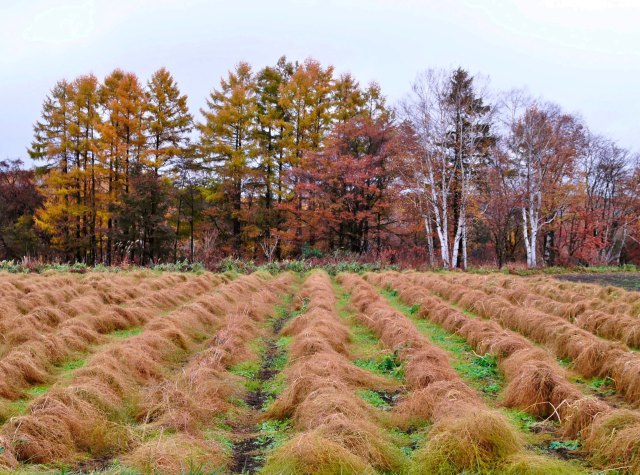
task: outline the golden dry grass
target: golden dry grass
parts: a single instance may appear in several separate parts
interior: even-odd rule
[[[391,388],[395,384],[351,364],[349,355],[350,332],[337,314],[335,293],[326,274],[318,272],[310,275],[304,283],[300,294],[309,301],[307,312],[290,322],[284,330],[285,334],[293,336],[294,341],[290,349],[291,364],[284,370],[287,387],[270,408],[265,417],[278,419],[289,417],[300,434],[269,457],[264,469],[266,473],[372,473],[376,470],[398,473],[404,470],[405,458],[401,451],[378,425],[382,416],[355,394],[357,388]]]
[[[222,326],[225,316],[247,305],[246,297],[257,291],[265,280],[258,276],[244,277],[208,292],[189,303],[161,318],[152,319],[142,333],[119,342],[106,346],[91,357],[86,366],[75,371],[72,380],[67,386],[55,388],[32,402],[26,415],[13,418],[4,425],[0,433],[9,441],[9,447],[18,460],[39,463],[77,460],[81,453],[91,450],[93,456],[97,449],[101,456],[108,456],[130,447],[135,442],[126,431],[115,431],[115,427],[126,427],[118,424],[140,411],[135,409],[144,395],[144,389],[161,384],[165,377],[165,368],[172,365],[176,359],[193,352],[204,335],[212,335]]]
[[[563,369],[558,366],[548,352],[534,346],[521,336],[503,329],[495,322],[471,318],[450,308],[445,311],[439,299],[425,295],[422,289],[427,288],[464,307],[476,309],[490,308],[504,310],[506,304],[493,306],[479,301],[482,297],[472,290],[473,298],[464,297],[457,285],[443,282],[432,283],[432,278],[405,276],[392,273],[370,279],[397,289],[400,297],[411,303],[421,303],[420,315],[462,336],[480,352],[491,351],[498,356],[500,367],[508,384],[503,395],[503,402],[506,406],[517,407],[542,418],[553,416],[559,419],[565,436],[573,438],[580,436],[586,449],[596,463],[626,467],[632,474],[639,467],[638,456],[640,452],[639,424],[640,414],[634,411],[616,410],[605,402],[582,394],[579,389],[569,383]],[[607,347],[599,354],[600,344],[595,340],[594,348],[575,348],[575,355],[581,365],[588,367],[602,364],[598,359],[599,355],[607,357],[612,361],[611,366],[602,372],[618,375],[618,381],[622,381],[625,374],[634,375],[636,358],[632,358],[628,365],[622,360],[631,354],[623,349],[616,352]],[[577,347],[582,343],[580,331],[563,333],[554,326],[543,326],[541,330],[529,333],[543,339],[544,332],[559,332],[558,343],[570,348]],[[507,473],[516,473],[523,462],[517,458]],[[624,392],[628,399],[634,400],[633,385]],[[407,280],[423,283],[424,287],[412,285]],[[528,471],[540,469],[536,463]],[[480,309],[479,314],[485,316],[489,314]],[[485,299],[491,299],[490,295],[485,294]]]
[[[469,288],[461,284],[449,283],[437,277],[424,274],[408,274],[408,278],[415,284],[422,286],[450,301],[471,311],[483,318],[495,321],[504,327],[521,334],[549,348],[558,357],[571,359],[572,368],[586,377],[609,376],[614,380],[616,388],[630,404],[640,405],[640,354],[630,351],[622,344],[604,340],[583,329],[577,327],[565,319],[530,308],[519,307],[506,299],[495,295],[488,295],[481,291]],[[455,276],[450,279],[455,281]]]
[[[137,272],[112,275],[90,273],[82,275],[0,276],[0,303],[7,309],[0,316],[0,413],[10,417],[0,428],[0,472],[32,473],[62,466],[72,469],[117,460],[123,468],[146,474],[229,472],[235,463],[230,445],[247,438],[234,423],[287,422],[286,440],[265,455],[264,474],[480,473],[575,474],[577,467],[528,450],[523,435],[493,404],[525,410],[539,419],[559,419],[563,436],[579,439],[596,467],[625,466],[628,473],[640,473],[640,417],[634,409],[617,409],[584,394],[570,382],[554,355],[567,356],[583,374],[610,375],[629,401],[640,400],[637,357],[622,345],[603,340],[586,331],[628,342],[609,316],[629,324],[635,300],[623,293],[565,286],[553,294],[545,280],[532,279],[531,290],[512,277],[383,273],[366,275],[342,274],[337,280],[348,293],[353,316],[341,317],[332,280],[323,272],[310,272],[294,298],[304,310],[282,328],[288,359],[280,376],[285,386],[261,417],[241,402],[250,400],[246,377],[236,375],[236,365],[261,359],[257,343],[273,336],[268,318],[284,294],[290,293],[294,279],[291,274],[242,276],[233,281],[223,276]],[[433,344],[407,316],[392,307],[373,285],[396,290],[403,303],[421,305],[415,315],[464,338],[479,355],[495,354],[507,385],[498,400],[488,399],[463,380],[450,362],[448,353]],[[401,382],[355,365],[354,358],[362,358],[363,326],[379,341],[379,349],[402,363]],[[396,395],[390,404],[378,407],[363,396],[363,390]],[[399,446],[416,429],[423,435],[419,446],[409,457]],[[62,371],[62,365],[75,360],[83,362]],[[458,308],[467,308],[482,318],[474,318]]]
[[[417,422],[434,422],[426,442],[414,455],[410,473],[460,473],[466,471],[474,473],[485,473],[496,470],[508,457],[525,451],[523,442],[514,427],[500,414],[486,407],[482,401],[464,382],[452,368],[444,351],[432,345],[404,315],[392,309],[373,287],[358,276],[344,274],[339,276],[339,280],[351,294],[354,302],[360,312],[360,321],[373,330],[383,343],[391,349],[399,350],[401,357],[405,362],[407,384],[412,391],[395,409],[401,424],[407,426]]]
[[[155,282],[157,289],[147,294],[141,293],[138,299],[129,301],[126,307],[115,304],[79,309],[72,317],[62,320],[60,324],[46,332],[40,331],[28,324],[21,330],[23,342],[9,348],[0,362],[0,398],[16,399],[24,395],[23,390],[32,385],[51,382],[55,367],[76,354],[85,352],[93,345],[108,341],[103,335],[116,331],[144,325],[161,312],[177,306],[181,303],[209,291],[225,280],[221,277],[199,276],[187,282],[182,280],[176,285],[175,279],[165,279],[161,282]],[[58,310],[54,308],[45,308],[37,311],[44,314],[55,315]],[[173,284],[171,288],[164,287]]]

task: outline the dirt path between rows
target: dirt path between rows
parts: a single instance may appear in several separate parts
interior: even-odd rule
[[[264,391],[265,384],[274,378],[280,371],[274,367],[284,350],[277,345],[277,338],[286,321],[291,317],[290,308],[284,315],[272,321],[270,335],[263,338],[263,342],[265,350],[262,357],[261,366],[256,378],[260,383],[259,387],[246,395],[244,400],[251,410],[250,414],[234,427],[234,434],[237,441],[234,445],[232,462],[229,468],[232,474],[255,474],[264,464],[265,452],[272,442],[271,438],[260,433],[258,427],[264,404],[272,394]]]

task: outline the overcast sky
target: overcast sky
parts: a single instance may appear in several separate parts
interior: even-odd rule
[[[57,80],[91,72],[102,78],[117,66],[137,73],[144,81],[159,67],[167,66],[189,98],[190,107],[196,116],[207,95],[229,68],[242,59],[250,62],[256,69],[275,62],[281,55],[300,60],[310,56],[326,64],[333,64],[338,72],[352,72],[363,84],[376,79],[392,103],[404,95],[418,72],[431,67],[461,67],[490,77],[493,89],[526,88],[534,95],[559,103],[566,111],[580,113],[592,130],[609,136],[624,146],[640,152],[640,0],[188,0],[0,0],[0,158],[26,158],[26,148],[32,139],[32,125],[38,118],[44,97]]]

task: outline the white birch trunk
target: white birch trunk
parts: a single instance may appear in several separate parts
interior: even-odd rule
[[[433,233],[431,221],[431,217],[428,213],[427,215],[423,215],[423,219],[425,227],[425,231],[427,236],[427,244],[429,256],[430,267],[433,269],[435,266],[434,243],[433,240]]]
[[[463,222],[462,237],[462,244],[463,260],[462,262],[463,268],[466,272],[468,266],[467,243],[467,229],[466,208],[464,211],[465,217]]]
[[[463,220],[463,216],[462,212],[460,212],[457,223],[456,228],[456,233],[454,239],[452,251],[451,264],[452,268],[455,268],[457,265],[458,256],[459,252],[460,242],[462,235]]]

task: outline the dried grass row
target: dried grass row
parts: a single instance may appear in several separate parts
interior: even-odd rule
[[[13,282],[13,289],[19,293],[6,294],[0,291],[0,300],[5,311],[0,321],[1,325],[7,316],[25,315],[36,309],[54,306],[70,301],[89,292],[93,292],[105,299],[103,303],[122,303],[124,300],[134,298],[147,292],[170,286],[180,279],[180,275],[150,275],[147,279],[141,280],[138,274],[91,274],[86,277],[60,274],[56,273],[35,276]],[[0,278],[7,278],[3,274]]]
[[[463,472],[486,473],[508,463],[509,458],[525,452],[523,442],[517,432],[502,415],[487,408],[477,394],[467,386],[450,365],[447,354],[430,343],[404,315],[391,308],[384,298],[380,296],[372,286],[357,276],[343,274],[338,279],[351,293],[353,303],[360,313],[360,320],[373,331],[389,349],[397,351],[406,364],[407,383],[412,392],[394,408],[400,425],[409,426],[421,422],[434,421],[426,444],[415,453],[412,473],[458,473]]]
[[[554,417],[560,420],[566,436],[575,438],[580,431],[591,424],[595,416],[612,410],[607,404],[592,397],[586,397],[574,386],[568,382],[566,373],[548,352],[536,347],[519,334],[504,329],[495,322],[472,318],[452,308],[440,299],[430,295],[422,288],[410,283],[406,277],[397,273],[389,273],[382,275],[368,275],[367,280],[396,289],[400,298],[406,303],[420,305],[419,316],[439,325],[448,331],[461,336],[481,355],[488,353],[495,355],[507,381],[503,401],[504,406],[517,408],[538,417]]]
[[[607,376],[613,379],[616,388],[630,404],[640,405],[640,354],[631,352],[622,344],[604,340],[583,329],[578,328],[562,318],[529,308],[522,308],[499,296],[489,296],[482,292],[463,285],[451,284],[433,275],[409,273],[408,278],[416,284],[429,289],[447,300],[463,307],[483,318],[496,321],[502,326],[512,330],[548,347],[559,357],[571,359],[573,368],[585,377]]]
[[[38,398],[29,406],[27,415],[13,418],[1,429],[0,435],[10,442],[6,452],[20,461],[35,463],[50,463],[58,461],[72,461],[85,451],[95,458],[110,456],[131,447],[135,442],[126,426],[135,414],[143,387],[160,384],[165,378],[165,368],[193,351],[204,335],[213,335],[220,327],[224,316],[248,305],[248,298],[264,284],[266,277],[250,275],[219,287],[164,317],[154,319],[148,323],[143,333],[109,346],[94,354],[85,367],[75,371],[68,387],[54,387],[45,395]]]
[[[528,281],[521,280],[507,288],[499,285],[495,285],[494,281],[484,276],[469,276],[460,277],[456,276],[450,282],[483,291],[488,294],[502,297],[521,307],[527,307],[564,318],[578,327],[605,339],[614,340],[636,348],[640,346],[640,319],[625,313],[625,308],[620,308],[629,304],[614,304],[600,305],[601,301],[597,300],[569,300],[568,296],[561,303],[543,294],[535,293]],[[554,283],[542,284],[552,286]]]
[[[43,302],[43,294],[29,293],[13,303],[22,309],[11,312],[6,309],[0,321],[0,357],[17,345],[23,343],[34,334],[40,335],[52,332],[64,321],[82,314],[95,314],[106,304],[132,304],[131,300],[162,289],[169,289],[186,280],[186,276],[168,275],[160,278],[154,278],[134,285],[138,279],[130,276],[117,276],[111,279],[93,277],[82,281],[76,279],[71,281],[75,285],[47,291],[51,298],[46,298]]]
[[[230,399],[243,397],[245,389],[241,378],[230,373],[228,369],[237,362],[258,358],[249,343],[263,332],[262,322],[272,311],[283,293],[287,292],[293,283],[293,275],[283,274],[265,284],[261,289],[251,295],[251,300],[224,316],[224,322],[222,326],[206,345],[206,350],[198,353],[171,378],[145,388],[142,393],[135,419],[146,427],[165,430],[174,435],[141,444],[121,460],[128,465],[144,473],[182,474],[185,469],[196,465],[200,471],[213,473],[229,463],[229,453],[218,444],[207,440],[205,430],[212,425],[217,416],[237,410]]]
[[[490,275],[481,277],[487,282],[505,288],[517,288],[525,283],[529,290],[537,294],[561,303],[575,305],[574,313],[578,314],[587,310],[599,310],[607,313],[626,314],[632,317],[640,317],[640,293],[625,290],[611,286],[604,287],[599,285],[560,281],[551,277],[541,276],[524,279],[520,277],[512,276]]]
[[[0,304],[3,308],[3,312],[0,316],[0,324],[9,316],[23,315],[40,306],[48,306],[55,305],[70,299],[78,295],[75,289],[78,287],[79,279],[68,276],[57,275],[46,278],[42,276],[34,278],[32,281],[20,280],[19,281],[7,282],[7,276],[0,273],[0,279],[3,279],[3,284],[0,288]]]
[[[142,296],[130,307],[123,307],[114,304],[104,308],[98,313],[81,313],[64,321],[57,327],[55,332],[40,334],[32,328],[21,329],[21,337],[24,342],[14,347],[0,361],[0,397],[8,399],[16,399],[24,396],[23,391],[31,385],[49,383],[58,365],[76,354],[88,351],[91,345],[107,342],[104,335],[117,330],[122,330],[137,326],[142,326],[157,316],[160,311],[172,308],[197,296],[209,291],[224,280],[220,277],[201,276],[178,284],[170,289],[160,288],[148,295]]]
[[[336,298],[329,279],[325,273],[318,272],[310,275],[303,285],[300,295],[308,300],[308,310],[288,324],[283,333],[294,337],[290,350],[291,363],[284,371],[287,387],[274,403],[266,415],[270,418],[291,417],[295,427],[302,432],[271,454],[261,473],[274,474],[342,473],[347,474],[373,473],[377,470],[399,474],[404,468],[404,455],[378,426],[380,415],[354,393],[357,388],[393,388],[395,384],[355,366],[350,362],[348,348],[350,337],[349,330],[337,314],[335,308]]]
[[[608,466],[624,467],[623,473],[640,474],[640,416],[637,412],[613,408],[602,401],[583,396],[561,378],[561,371],[543,350],[532,348],[526,340],[530,349],[522,346],[523,340],[516,334],[512,340],[513,344],[506,344],[500,333],[500,328],[492,325],[495,331],[490,330],[491,337],[482,336],[482,332],[469,332],[474,326],[481,330],[481,323],[494,323],[473,320],[457,312],[438,310],[438,302],[423,302],[422,314],[452,331],[459,325],[458,332],[481,351],[497,343],[492,352],[501,357],[501,368],[510,384],[505,393],[505,404],[520,407],[546,400],[553,405],[561,419],[565,435],[569,437],[580,436],[584,447],[597,463]],[[425,298],[419,287],[408,286],[404,289],[399,289],[400,294],[408,299]],[[440,291],[459,296],[460,289],[454,288],[447,290],[444,284],[431,282]],[[393,273],[383,277],[387,284],[399,286]],[[477,323],[471,324],[461,323],[464,319]],[[425,277],[416,280],[425,283]],[[520,343],[514,344],[520,338]]]

